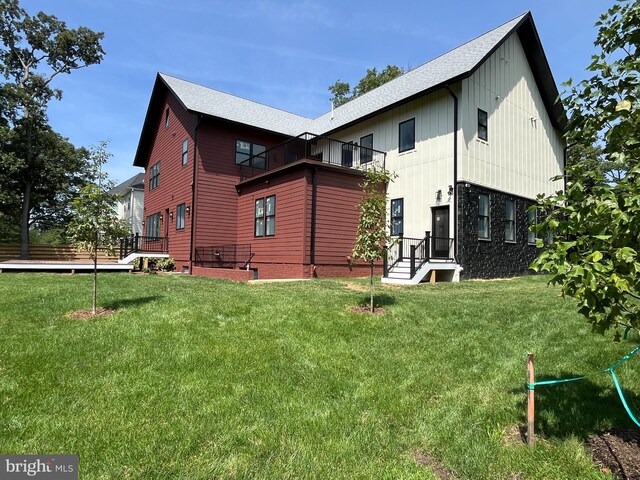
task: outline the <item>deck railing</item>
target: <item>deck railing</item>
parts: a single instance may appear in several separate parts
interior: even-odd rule
[[[454,261],[454,239],[450,238],[432,236],[430,231],[426,231],[424,238],[408,238],[401,235],[390,245],[386,249],[383,267],[383,276],[387,277],[391,269],[400,262],[408,261],[410,265],[410,277],[412,278],[424,263],[434,260],[437,261]]]
[[[210,246],[200,247],[196,247],[195,252],[195,265],[198,266],[212,268],[247,268],[254,255],[251,251],[251,244],[234,244],[232,245]]]
[[[385,167],[386,153],[370,148],[360,146],[355,143],[350,143],[337,140],[324,136],[312,134],[307,132],[292,138],[265,151],[250,157],[240,163],[242,178],[249,178],[265,172],[294,162],[303,159],[309,159],[333,165],[364,170],[374,167]]]
[[[142,236],[136,234],[129,237],[120,238],[120,243],[119,256],[121,260],[126,257],[131,253],[168,253],[168,237]]]

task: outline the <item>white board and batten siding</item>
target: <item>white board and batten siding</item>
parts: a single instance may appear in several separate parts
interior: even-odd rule
[[[453,184],[453,100],[446,90],[441,90],[395,108],[332,135],[332,137],[343,141],[360,143],[360,138],[373,133],[373,149],[386,152],[386,169],[399,175],[388,187],[388,199],[404,198],[404,237],[422,238],[426,230],[431,230],[431,207],[451,204],[453,198],[448,195],[448,186]],[[415,117],[415,149],[399,153],[399,124]],[[437,190],[442,190],[441,201],[437,200]]]
[[[459,165],[458,176],[460,181],[466,181],[534,200],[539,193],[550,194],[562,188],[562,181],[549,181],[552,177],[562,174],[564,140],[561,134],[552,125],[518,36],[514,34],[510,36],[474,74],[461,82],[460,111],[462,138],[459,143]],[[477,133],[478,107],[488,113],[488,142],[478,139]]]

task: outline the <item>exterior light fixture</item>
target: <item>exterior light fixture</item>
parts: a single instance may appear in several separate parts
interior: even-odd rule
[[[442,197],[442,190],[438,190],[436,193],[436,201],[441,201]]]
[[[173,220],[174,216],[174,214],[172,210],[169,214],[170,220]]]
[[[159,219],[161,223],[163,220],[163,214],[160,214]]]
[[[186,214],[190,214],[190,207],[188,204],[185,208],[185,212]]]
[[[452,196],[454,192],[454,188],[453,185],[449,185],[448,188],[448,195],[451,196]]]

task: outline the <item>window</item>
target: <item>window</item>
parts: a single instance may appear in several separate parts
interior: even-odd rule
[[[176,230],[180,230],[185,228],[185,204],[183,203],[178,205],[177,204],[176,213]]]
[[[402,198],[398,199],[391,199],[391,235],[394,236],[403,235],[403,199]]]
[[[160,162],[158,162],[152,166],[150,170],[149,177],[150,177],[149,182],[149,190],[152,190],[158,187],[160,182]]]
[[[513,200],[507,200],[505,203],[505,242],[516,242],[516,202]]]
[[[169,126],[169,109],[167,108],[165,112],[165,128],[168,128]]]
[[[268,236],[275,236],[275,223],[276,201],[275,195],[264,198],[256,199],[255,204],[254,237]]]
[[[146,236],[154,238],[160,237],[160,213],[156,213],[147,217],[145,226],[146,230]]]
[[[373,134],[369,134],[360,138],[360,163],[363,164],[371,162],[373,159]]]
[[[478,138],[485,141],[488,141],[488,116],[487,112],[480,109],[478,109]]]
[[[415,118],[403,122],[399,124],[399,153],[406,151],[415,149]]]
[[[353,148],[354,148],[352,143],[342,144],[341,159],[341,165],[345,167],[353,167]]]
[[[479,239],[490,239],[490,199],[488,194],[479,194],[478,201],[479,199],[478,208],[478,235]]]
[[[528,211],[528,223],[529,227],[528,236],[528,243],[535,245],[536,243],[536,232],[531,230],[531,229],[537,225],[537,211],[534,209]]]
[[[266,157],[265,153],[266,149],[263,145],[255,144],[246,141],[238,140],[236,142],[236,164],[262,169],[266,169]]]
[[[188,160],[188,139],[183,140],[182,149],[182,164],[183,166],[187,164]]]

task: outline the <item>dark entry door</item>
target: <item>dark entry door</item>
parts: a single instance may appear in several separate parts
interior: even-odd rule
[[[432,258],[438,258],[449,259],[449,247],[450,243],[449,236],[449,209],[448,205],[443,207],[436,207],[432,209],[432,243],[431,254]]]

